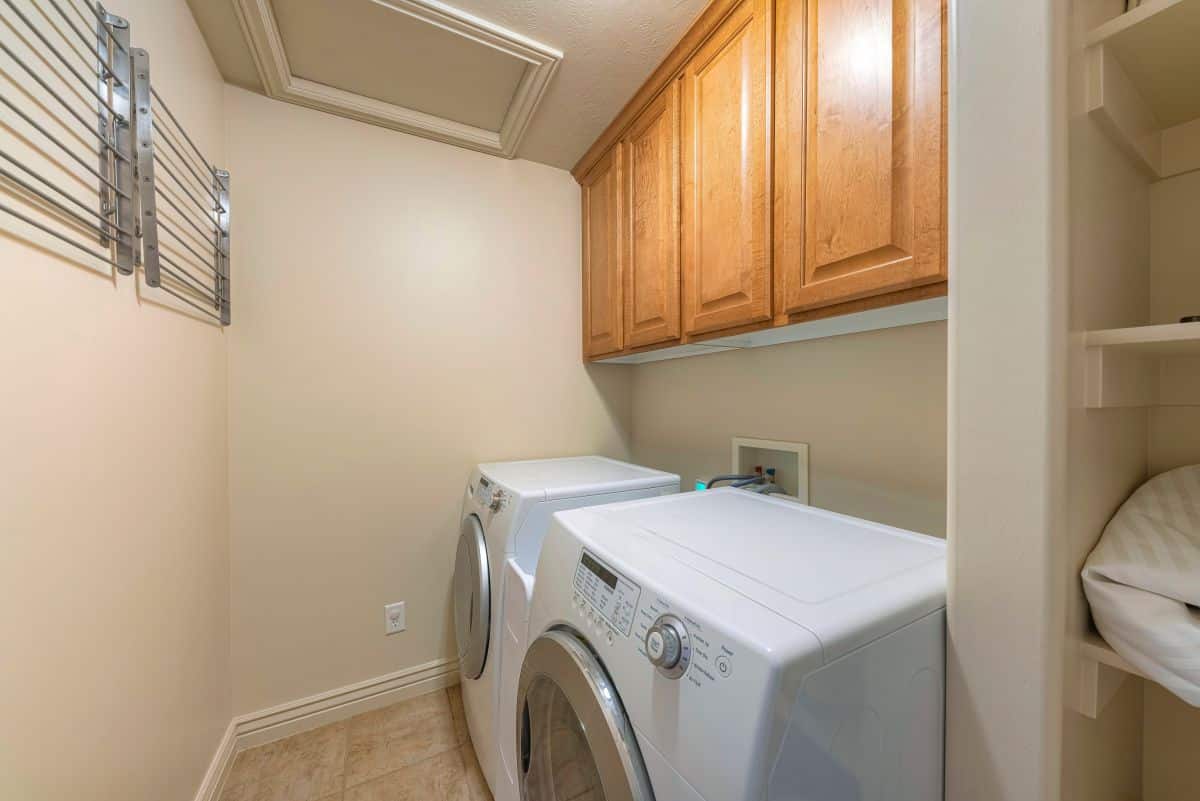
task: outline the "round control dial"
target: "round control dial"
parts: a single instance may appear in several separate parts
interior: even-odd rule
[[[679,679],[686,671],[691,659],[691,649],[690,640],[686,627],[680,619],[672,615],[661,615],[648,630],[645,639],[645,648],[651,663],[655,665],[661,674],[668,678]]]

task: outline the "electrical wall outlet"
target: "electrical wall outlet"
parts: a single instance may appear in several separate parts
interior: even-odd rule
[[[405,605],[404,601],[385,605],[385,634],[390,635],[404,631],[406,627]]]

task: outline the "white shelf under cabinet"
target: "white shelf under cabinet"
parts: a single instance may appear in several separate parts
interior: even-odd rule
[[[1158,405],[1160,376],[1159,363],[1161,358],[1200,357],[1200,323],[1171,324],[1087,331],[1083,336],[1082,343],[1085,349],[1084,405],[1089,408],[1137,407]],[[1196,398],[1190,402],[1200,404],[1200,398]]]
[[[1200,168],[1200,69],[1200,0],[1151,0],[1093,29],[1087,36],[1087,97],[1089,113],[1115,142],[1154,179],[1161,178]]]

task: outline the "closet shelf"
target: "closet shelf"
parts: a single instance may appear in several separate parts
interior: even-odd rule
[[[1076,708],[1081,714],[1093,719],[1098,717],[1127,679],[1144,676],[1118,654],[1096,632],[1090,632],[1080,641],[1078,654],[1080,667],[1079,696]]]
[[[1124,352],[1152,356],[1175,356],[1200,355],[1200,322],[1193,322],[1088,331],[1085,336],[1085,345],[1090,348],[1118,349]]]
[[[1080,651],[1081,657],[1085,660],[1089,660],[1130,675],[1141,676],[1143,675],[1112,649],[1108,644],[1098,633],[1090,632],[1081,642]]]
[[[1171,324],[1087,331],[1081,337],[1084,353],[1083,405],[1087,408],[1122,408],[1155,406],[1165,403],[1169,405],[1199,405],[1196,382],[1170,382],[1163,360],[1184,357],[1200,358],[1200,323]]]
[[[1086,37],[1088,110],[1110,137],[1154,178],[1163,178],[1200,167],[1200,83],[1194,79],[1200,72],[1200,48],[1195,44],[1200,38],[1200,0],[1151,0],[1093,29]]]

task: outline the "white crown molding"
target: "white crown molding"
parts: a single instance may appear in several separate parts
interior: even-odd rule
[[[269,0],[235,0],[235,9],[258,71],[268,96],[330,113],[507,158],[514,157],[531,119],[563,56],[559,51],[434,0],[367,0],[376,4],[430,24],[526,62],[527,66],[499,130],[495,131],[462,123],[331,87],[293,75]]]

